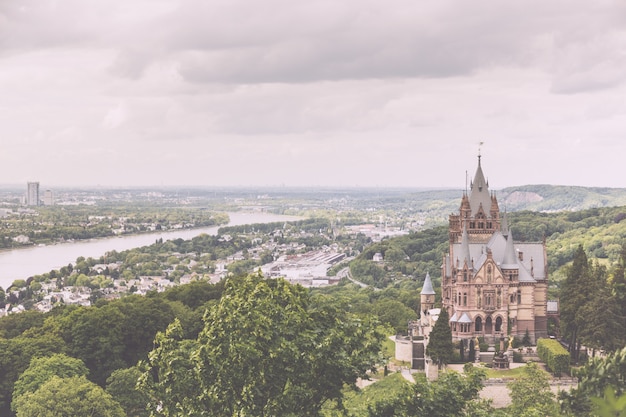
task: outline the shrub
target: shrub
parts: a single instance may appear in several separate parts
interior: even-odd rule
[[[556,375],[559,375],[563,373],[569,373],[570,365],[570,356],[568,351],[557,341],[553,339],[539,339],[537,346],[537,353],[539,357],[546,365],[551,372]]]
[[[485,341],[484,337],[479,337],[479,343],[480,351],[483,352],[487,352],[489,347],[488,343]]]

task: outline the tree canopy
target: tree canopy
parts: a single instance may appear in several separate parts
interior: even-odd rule
[[[32,393],[36,391],[45,383],[54,376],[61,378],[65,378],[79,376],[86,376],[89,372],[86,366],[81,360],[70,357],[64,354],[56,354],[51,356],[35,358],[31,361],[29,366],[20,376],[14,385],[13,398],[13,409],[15,412],[15,405],[20,397],[27,393]]]
[[[74,416],[109,417],[125,417],[123,410],[117,402],[99,386],[88,380],[83,376],[67,378],[61,378],[54,376],[32,393],[26,393],[17,398],[15,402],[16,417],[43,417]]]
[[[282,279],[266,280],[258,273],[246,277],[229,279],[219,303],[210,307],[204,318],[204,328],[195,340],[182,340],[183,332],[179,322],[172,324],[165,333],[157,334],[155,347],[144,366],[142,385],[152,398],[151,410],[154,415],[202,415],[221,416],[244,415],[267,416],[317,416],[323,403],[330,399],[340,399],[345,384],[353,384],[360,377],[367,377],[367,372],[380,362],[380,348],[383,337],[375,321],[360,318],[339,308],[326,296],[311,297],[309,292],[301,287],[291,285]]]

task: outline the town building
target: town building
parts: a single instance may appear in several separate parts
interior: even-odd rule
[[[479,154],[477,169],[469,191],[463,192],[459,213],[449,215],[449,252],[443,256],[442,271],[442,307],[448,310],[453,340],[473,340],[482,336],[490,344],[511,336],[523,337],[527,330],[533,342],[540,337],[547,337],[547,292],[548,274],[545,242],[515,242],[512,228],[508,224],[505,213],[501,215],[496,195],[489,191],[489,185],[484,175]]]
[[[54,198],[53,191],[49,189],[48,189],[44,191],[44,192],[42,200],[43,205],[49,206],[54,205]]]
[[[39,186],[39,182],[27,182],[26,205],[31,206],[38,206],[40,203]]]

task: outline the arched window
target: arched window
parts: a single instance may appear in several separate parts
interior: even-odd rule
[[[521,304],[521,290],[518,290],[517,293],[517,303],[520,304]]]
[[[468,278],[468,273],[469,272],[465,271],[463,273],[463,281],[467,282]]]
[[[480,308],[481,308],[482,300],[480,287],[479,289],[478,287],[477,292],[477,298],[476,296],[477,302],[477,307]]]
[[[496,319],[495,324],[495,331],[498,332],[502,331],[502,319],[499,315]]]
[[[463,306],[466,306],[467,304],[467,293],[463,293]]]
[[[476,318],[475,325],[475,331],[478,332],[482,332],[482,319],[480,316]]]
[[[501,289],[498,289],[497,292],[497,308],[499,309],[501,306]]]
[[[488,265],[487,270],[487,281],[490,282],[492,281],[492,270],[491,265]]]

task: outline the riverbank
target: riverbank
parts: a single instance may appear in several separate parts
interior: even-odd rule
[[[26,279],[32,276],[49,272],[75,262],[78,257],[93,258],[98,258],[111,251],[123,251],[152,244],[159,239],[168,240],[179,239],[188,240],[201,234],[216,235],[220,227],[260,223],[266,223],[294,221],[302,220],[301,217],[258,212],[228,212],[230,221],[226,224],[207,227],[161,231],[136,235],[128,235],[71,242],[52,245],[23,248],[0,252],[0,287],[6,290],[16,279]]]

